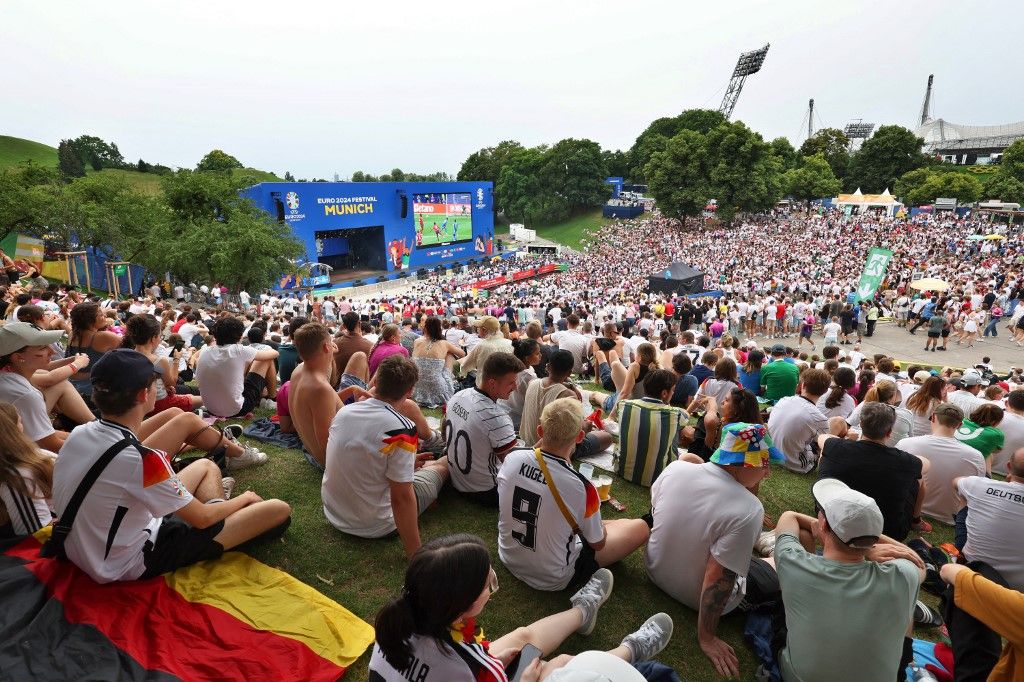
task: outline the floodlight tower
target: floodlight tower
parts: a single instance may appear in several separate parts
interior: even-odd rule
[[[850,152],[861,145],[855,143],[858,139],[861,144],[870,137],[874,130],[875,124],[871,123],[863,123],[861,119],[857,120],[846,125],[843,132],[849,140],[850,148]]]
[[[928,78],[926,91],[920,119],[920,124],[923,126],[930,118],[930,103],[934,76],[930,74]]]
[[[814,104],[814,100],[813,98],[809,100],[808,121],[807,136],[809,140],[813,135],[813,126]]]
[[[747,77],[759,71],[763,65],[770,43],[759,49],[741,54],[735,67],[718,112],[725,116],[726,120],[730,119],[745,81]]]

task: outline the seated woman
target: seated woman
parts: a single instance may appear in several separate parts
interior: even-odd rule
[[[723,357],[715,364],[713,377],[706,379],[700,386],[694,398],[694,402],[706,396],[714,397],[718,403],[723,402],[733,389],[740,386],[736,362],[728,357]],[[693,413],[695,404],[691,403],[686,410]]]
[[[720,404],[715,396],[710,395],[694,401],[693,409],[704,409],[704,417],[698,419],[695,426],[683,429],[683,440],[689,442],[688,452],[707,462],[720,444],[720,436],[724,426],[734,423],[764,424],[756,397],[751,392],[735,386]]]
[[[598,364],[598,372],[603,384],[606,377],[610,377],[616,389],[614,393],[606,397],[602,407],[609,416],[614,414],[615,406],[620,399],[637,399],[643,396],[643,381],[648,371],[660,368],[657,349],[651,343],[645,342],[640,344],[636,350],[636,359],[627,369],[613,349],[606,354],[602,350],[595,351],[595,360]]]
[[[10,403],[0,403],[0,497],[9,519],[12,532],[16,536],[28,535],[52,522],[51,502],[53,473],[53,464],[57,454],[39,448],[24,435],[19,414]]]
[[[126,331],[121,347],[135,349],[147,357],[154,365],[162,370],[161,376],[157,378],[155,386],[157,399],[153,410],[147,417],[176,406],[186,412],[191,412],[203,404],[203,399],[197,395],[179,395],[175,392],[178,376],[178,368],[182,350],[173,350],[170,358],[156,354],[156,349],[161,343],[161,326],[157,318],[149,314],[133,315],[126,323]]]
[[[88,364],[88,357],[81,355],[50,362],[54,352],[52,347],[64,334],[60,331],[44,331],[24,322],[11,322],[0,328],[0,399],[14,405],[22,419],[26,436],[40,447],[57,452],[68,435],[67,431],[55,429],[49,415],[54,411],[68,422],[68,426],[89,422],[95,418],[82,397],[67,380]]]
[[[465,351],[446,340],[443,334],[441,320],[434,315],[425,319],[423,326],[424,334],[415,340],[413,348],[412,357],[419,371],[419,377],[412,398],[419,405],[434,408],[446,403],[456,392],[455,380],[452,374],[452,368],[454,361],[465,356]]]
[[[527,338],[513,340],[513,354],[527,366],[517,375],[515,388],[504,403],[508,411],[513,423],[514,428],[518,431],[521,423],[526,392],[530,384],[537,376],[533,366],[541,361],[542,353],[540,345],[536,340]]]
[[[370,678],[391,681],[418,679],[420,675],[447,682],[506,682],[514,672],[506,669],[528,643],[539,650],[542,657],[551,654],[572,634],[590,635],[596,624],[599,608],[611,595],[613,579],[608,569],[599,569],[585,586],[570,598],[572,607],[515,630],[488,643],[477,619],[499,586],[485,543],[476,536],[462,534],[437,538],[423,545],[411,558],[400,595],[382,608],[375,621],[376,641],[369,664]],[[637,631],[626,636],[610,654],[630,664],[651,659],[667,646],[674,626],[669,615],[660,612],[647,620]],[[573,656],[563,655],[545,663],[538,658],[523,671],[522,680],[540,681],[572,661]]]
[[[70,313],[72,331],[68,342],[67,355],[81,353],[89,357],[89,366],[94,365],[104,353],[120,346],[122,338],[107,330],[111,320],[97,303],[88,302],[76,305]],[[79,372],[72,377],[71,383],[80,394],[87,399],[91,396],[92,388],[89,371],[84,367],[79,367]]]
[[[371,380],[381,362],[387,357],[393,354],[399,354],[409,358],[410,352],[400,343],[400,331],[398,326],[394,324],[386,324],[382,327],[380,335],[374,344],[368,356],[368,369]]]
[[[838,367],[832,375],[832,384],[829,393],[820,397],[816,405],[826,417],[841,417],[845,419],[852,413],[856,406],[855,400],[850,394],[856,382],[856,376],[853,370],[848,367]]]

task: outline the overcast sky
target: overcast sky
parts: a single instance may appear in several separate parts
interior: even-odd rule
[[[468,153],[509,138],[530,146],[570,137],[587,137],[610,149],[627,149],[650,120],[695,107],[718,108],[738,53],[772,43],[762,72],[749,78],[733,115],[769,139],[783,134],[797,145],[805,138],[807,100],[815,98],[818,125],[841,127],[853,119],[913,126],[919,114],[928,73],[936,74],[933,115],[956,123],[991,124],[1024,120],[1018,33],[1024,14],[1020,1],[817,1],[619,2],[579,1],[292,2],[81,2],[5,0],[0,7],[0,63],[5,64],[0,133],[56,144],[61,138],[88,133],[116,142],[126,158],[190,168],[211,148],[222,148],[249,166],[304,177],[346,177],[356,170],[456,171]]]

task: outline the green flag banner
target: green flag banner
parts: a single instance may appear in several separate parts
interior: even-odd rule
[[[115,276],[124,276],[127,272],[127,265],[116,265],[112,267]]]
[[[873,247],[869,252],[857,291],[858,300],[862,301],[871,299],[880,286],[893,255],[892,251]]]

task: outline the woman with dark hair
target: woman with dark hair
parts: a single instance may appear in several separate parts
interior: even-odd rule
[[[850,393],[856,382],[856,375],[850,367],[839,367],[832,376],[832,384],[829,393],[820,397],[817,403],[818,409],[827,417],[839,416],[845,418],[851,414],[857,405]]]
[[[383,607],[375,620],[376,641],[369,664],[371,679],[393,682],[421,679],[448,682],[507,682],[513,673],[512,665],[525,645],[533,645],[544,656],[557,649],[573,633],[589,635],[595,627],[599,608],[611,594],[613,578],[607,569],[599,569],[585,586],[570,598],[572,608],[553,614],[489,642],[476,620],[498,588],[498,580],[484,542],[474,535],[461,534],[440,537],[423,545],[409,561],[401,594]],[[650,659],[664,648],[672,635],[672,620],[665,614],[656,614],[609,653],[629,663]],[[524,670],[522,680],[542,680],[571,661],[573,656],[561,655],[548,662],[537,660]]]
[[[540,344],[533,339],[526,338],[512,340],[514,355],[527,366],[517,375],[515,388],[505,403],[517,433],[520,426],[526,393],[530,383],[537,378],[533,365],[541,361],[542,355]]]
[[[739,381],[743,388],[750,392],[755,396],[760,395],[761,390],[760,381],[760,372],[764,363],[765,355],[761,350],[753,349],[748,352],[746,361],[738,370]]]
[[[853,390],[855,401],[859,404],[864,401],[868,392],[874,385],[876,375],[874,369],[862,369],[859,374],[858,381]]]
[[[412,399],[420,405],[434,408],[446,403],[456,392],[456,384],[451,369],[455,360],[465,356],[465,351],[445,339],[440,318],[433,316],[425,318],[423,325],[424,334],[414,342],[412,358],[419,370],[419,376]]]
[[[715,365],[713,377],[703,381],[693,401],[698,401],[707,396],[714,397],[718,403],[724,401],[733,389],[740,386],[736,362],[728,357],[722,357]],[[692,413],[694,406],[692,402],[688,410]]]
[[[146,356],[161,373],[155,380],[156,400],[153,410],[147,416],[153,415],[173,407],[179,408],[185,412],[190,412],[203,405],[203,399],[197,395],[179,395],[175,393],[178,376],[178,368],[182,350],[172,350],[170,356],[157,354],[157,349],[161,344],[161,322],[151,314],[133,315],[127,322],[122,347],[134,349]]]
[[[97,303],[87,302],[76,305],[70,312],[70,319],[72,329],[67,348],[67,355],[82,353],[89,358],[89,367],[93,366],[106,352],[120,346],[122,340],[118,335],[106,330],[109,324],[109,319],[103,309]],[[88,398],[92,393],[89,368],[83,368],[71,378],[71,383],[82,396]]]
[[[737,386],[732,389],[720,404],[715,396],[708,395],[696,402],[695,409],[705,409],[704,419],[698,419],[695,427],[687,427],[687,435],[693,439],[687,450],[707,462],[719,446],[721,434],[724,426],[734,423],[741,423],[759,424],[763,423],[757,399],[751,392]]]

